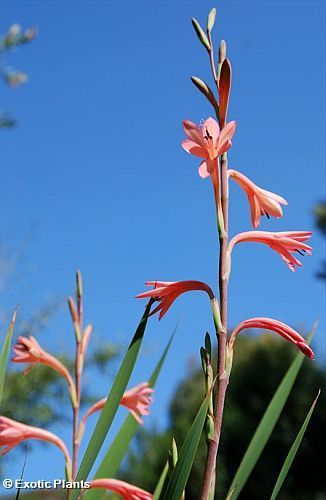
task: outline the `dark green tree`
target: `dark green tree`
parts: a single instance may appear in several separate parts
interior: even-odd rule
[[[322,202],[318,204],[317,204],[315,208],[316,225],[320,230],[324,237],[326,236],[326,202]],[[321,269],[318,273],[318,277],[325,280],[326,278],[326,260],[324,260],[322,264],[322,268]]]
[[[228,393],[219,460],[219,486],[216,498],[224,498],[236,470],[265,409],[297,351],[269,333],[259,337],[249,338],[241,335],[236,343],[234,364]],[[122,473],[123,478],[133,483],[141,482],[144,488],[153,491],[164,465],[173,434],[180,448],[203,398],[204,384],[200,368],[192,373],[178,386],[170,406],[170,423],[168,431],[160,432],[143,430],[138,436],[134,449],[129,455],[128,462]],[[264,500],[269,497],[284,459],[319,388],[325,384],[326,374],[316,363],[306,359],[281,417],[240,498]],[[326,424],[325,407],[325,395],[322,393],[310,425],[283,488],[280,499],[320,500],[326,498],[324,493],[325,463],[320,440]],[[203,438],[198,451],[186,492],[186,500],[195,500],[199,498],[206,452],[206,445]]]

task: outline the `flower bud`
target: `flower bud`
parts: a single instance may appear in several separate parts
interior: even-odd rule
[[[207,31],[210,32],[212,29],[215,23],[216,13],[216,8],[212,8],[208,15],[207,27]]]
[[[201,42],[209,53],[210,49],[211,51],[211,47],[206,35],[205,34],[198,21],[194,18],[192,18],[192,23],[198,37]]]

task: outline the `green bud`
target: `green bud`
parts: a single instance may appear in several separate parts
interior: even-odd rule
[[[216,13],[216,8],[214,8],[209,12],[208,17],[207,26],[207,30],[209,33],[212,29],[215,23]]]
[[[206,332],[205,339],[205,348],[207,352],[208,353],[210,358],[211,358],[211,354],[212,350],[211,345],[211,340],[210,336],[208,332]]]
[[[212,91],[208,85],[202,80],[196,76],[192,76],[191,79],[194,84],[202,93],[214,107],[217,113],[218,113],[218,104]]]
[[[211,51],[211,47],[206,35],[205,34],[198,21],[194,18],[192,18],[192,23],[198,37],[201,42],[209,53],[210,49]]]
[[[211,441],[215,439],[214,421],[212,416],[207,414],[205,426],[206,436],[207,441]]]
[[[178,460],[178,452],[176,442],[174,438],[172,438],[172,442],[171,447],[169,451],[168,456],[169,467],[172,471],[174,469],[176,464]]]
[[[200,352],[202,367],[204,374],[206,374],[206,352],[204,348],[202,347],[200,348]]]

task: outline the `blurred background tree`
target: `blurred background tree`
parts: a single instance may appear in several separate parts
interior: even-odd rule
[[[10,87],[15,88],[27,81],[28,77],[26,73],[14,69],[6,63],[5,56],[7,55],[19,46],[25,45],[33,40],[36,35],[36,29],[32,27],[29,28],[23,32],[21,28],[18,24],[13,24],[6,35],[0,37],[0,74],[4,83]],[[11,128],[16,124],[16,120],[9,115],[6,111],[0,109],[0,128]]]
[[[252,436],[267,406],[284,374],[297,352],[295,349],[269,334],[256,337],[240,336],[236,343],[234,364],[227,399],[219,459],[219,485],[216,498],[224,498],[227,490]],[[133,449],[121,474],[122,478],[136,484],[141,484],[146,489],[153,492],[166,460],[173,435],[180,448],[202,401],[204,390],[203,372],[198,367],[177,387],[169,409],[170,422],[167,430],[163,431],[141,429]],[[259,499],[269,498],[281,466],[319,388],[325,385],[326,373],[314,363],[305,359],[299,376],[279,421],[240,498]],[[323,449],[320,442],[326,423],[326,416],[322,410],[325,404],[325,394],[322,392],[310,425],[279,497],[281,499],[319,500],[326,499],[324,480],[326,471]],[[192,471],[186,492],[186,500],[195,500],[199,499],[206,453],[206,442],[202,439]]]
[[[326,202],[319,202],[315,207],[315,214],[317,227],[318,227],[325,238],[326,235]],[[325,280],[326,278],[326,260],[324,260],[322,264],[322,268],[321,269],[318,273],[318,277]]]

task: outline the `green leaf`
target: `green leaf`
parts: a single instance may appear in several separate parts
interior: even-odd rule
[[[139,353],[152,303],[151,299],[147,306],[124,358],[121,364],[120,368],[111,388],[105,405],[100,415],[83,458],[77,474],[76,481],[86,480],[102,446],[110,428],[116,413],[119,407],[120,401],[125,391],[130,378]],[[77,488],[71,491],[71,500],[76,500],[81,490]]]
[[[164,500],[180,500],[186,485],[195,457],[196,453],[202,433],[207,413],[211,392],[210,391],[205,398],[200,408],[186,437],[179,455],[177,463],[173,471],[167,488],[164,496]]]
[[[0,357],[0,405],[1,403],[3,394],[4,384],[5,377],[9,354],[10,347],[16,316],[17,310],[15,310],[11,320],[11,322],[7,331]]]
[[[211,49],[211,47],[206,35],[205,34],[198,21],[194,18],[192,18],[192,23],[196,33],[199,39],[204,46],[209,53]]]
[[[160,496],[162,492],[163,488],[169,469],[169,461],[167,461],[164,467],[153,494],[153,500],[159,500]]]
[[[238,497],[260,456],[267,442],[270,437],[275,426],[287,400],[300,369],[305,356],[302,352],[299,352],[290,366],[278,387],[265,412],[254,434],[231,484],[227,496],[228,500],[234,500]],[[316,328],[314,325],[311,333],[306,341],[310,343]]]
[[[178,452],[176,443],[174,438],[172,438],[171,448],[170,448],[167,461],[164,467],[157,484],[155,490],[153,494],[153,500],[159,500],[161,494],[169,471],[173,471],[177,462],[178,458]]]
[[[320,394],[320,389],[311,407],[295,440],[292,445],[283,465],[275,485],[270,500],[275,500],[285,480],[289,470],[295,457],[304,435],[310,420]]]
[[[126,418],[99,467],[95,474],[94,478],[115,477],[116,474],[124,457],[128,450],[131,441],[139,425],[133,416],[130,413]],[[177,326],[174,330],[168,343],[149,380],[149,386],[154,387],[175,335],[177,330]],[[85,496],[88,500],[102,498],[100,497],[104,494],[98,490],[94,489],[87,492]]]

